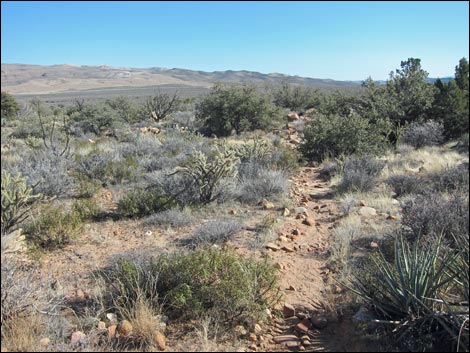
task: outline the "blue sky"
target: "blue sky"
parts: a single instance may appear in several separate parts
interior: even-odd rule
[[[452,76],[460,58],[469,56],[469,5],[468,1],[454,2],[237,2],[39,2],[1,1],[1,63],[103,65],[133,67],[152,67],[183,68],[207,71],[230,70],[247,70],[265,73],[275,72],[310,77],[343,80],[361,80],[371,76],[376,80],[387,79],[390,72],[400,67],[400,62],[410,57],[420,58],[423,68],[433,77]]]

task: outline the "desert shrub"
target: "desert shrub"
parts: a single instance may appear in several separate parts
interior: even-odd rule
[[[301,156],[299,152],[284,145],[281,145],[271,151],[270,157],[268,163],[271,168],[284,171],[288,173],[294,173],[299,167],[299,161],[301,160]]]
[[[232,238],[237,233],[242,230],[242,226],[239,222],[231,220],[225,220],[220,219],[207,222],[197,228],[193,233],[191,237],[188,241],[190,247],[195,248],[199,246],[204,246],[216,244],[220,245]]]
[[[458,148],[460,151],[468,153],[469,151],[470,140],[469,133],[464,133],[461,137],[458,142]]]
[[[121,216],[128,217],[141,217],[149,215],[156,212],[160,212],[175,206],[174,200],[164,194],[163,190],[155,187],[144,189],[136,189],[130,192],[118,201],[118,212]]]
[[[306,109],[313,103],[314,99],[313,95],[317,92],[309,87],[297,86],[293,86],[287,83],[283,83],[280,87],[274,87],[272,90],[273,100],[274,104],[278,106],[283,108],[287,108],[298,112],[302,111]]]
[[[341,173],[342,165],[341,161],[337,159],[324,159],[321,165],[320,176],[324,179],[329,180],[333,178],[335,176]]]
[[[113,151],[101,151],[97,149],[85,155],[76,155],[76,162],[77,180],[86,177],[85,180],[90,181],[96,180],[100,181],[102,185],[123,183],[125,181],[134,180],[139,173],[138,163],[136,157],[130,156],[123,157],[119,152]]]
[[[82,221],[88,221],[93,219],[100,214],[100,209],[95,199],[83,199],[74,201],[72,205],[72,212]]]
[[[382,161],[377,160],[374,156],[365,155],[363,156],[352,156],[346,159],[343,169],[341,182],[338,188],[341,192],[354,191],[369,191],[373,189],[378,181],[378,177],[385,165]]]
[[[40,197],[40,195],[31,193],[36,185],[27,186],[26,179],[21,177],[21,174],[14,177],[7,173],[2,172],[1,179],[1,235],[7,234],[12,228],[26,219],[29,215],[28,213],[31,208],[32,202]]]
[[[378,154],[384,151],[387,147],[387,141],[386,137],[389,128],[386,124],[372,123],[358,115],[354,114],[347,117],[337,115],[325,116],[318,116],[313,120],[307,124],[304,130],[304,139],[298,147],[304,157],[313,160],[322,160],[326,158],[340,157],[340,155],[363,154]]]
[[[420,194],[424,193],[428,191],[430,187],[429,181],[425,178],[419,176],[413,175],[391,175],[386,181],[387,184],[391,186],[397,197],[404,195],[413,194]]]
[[[256,87],[245,85],[240,87],[234,86],[225,86],[217,83],[206,96],[201,101],[196,107],[196,119],[203,127],[202,129],[206,135],[216,134],[218,136],[229,136],[234,131],[237,135],[244,131],[263,130],[269,129],[281,120],[281,114],[278,108],[273,105],[268,98],[259,94]]]
[[[195,113],[191,111],[176,111],[171,117],[171,121],[176,124],[189,130],[195,130],[199,128],[195,118]]]
[[[33,187],[34,193],[39,193],[51,197],[55,196],[60,197],[69,196],[73,194],[75,186],[75,182],[73,178],[69,173],[69,169],[73,167],[73,162],[69,157],[55,155],[46,149],[42,149],[29,152],[24,154],[18,164],[11,167],[12,174],[18,172],[28,178],[28,184]]]
[[[1,125],[3,126],[7,120],[9,120],[13,119],[20,110],[20,107],[13,96],[7,92],[3,91],[1,93],[1,117],[2,121]]]
[[[121,260],[110,270],[105,275],[106,280],[114,284],[113,303],[121,302],[125,305],[131,305],[143,297],[148,299],[155,307],[160,306],[165,314],[172,320],[184,320],[199,319],[202,314],[211,316],[218,322],[229,326],[245,320],[258,319],[266,308],[278,301],[278,290],[276,271],[274,267],[266,262],[258,262],[252,259],[246,259],[230,251],[224,251],[212,248],[193,251],[186,254],[166,255],[137,262],[130,260]]]
[[[177,169],[175,173],[179,173],[188,178],[196,187],[198,198],[200,203],[205,204],[212,202],[221,194],[221,187],[224,179],[236,176],[237,172],[237,165],[239,161],[233,150],[226,148],[220,150],[217,146],[210,157],[197,150],[188,161],[182,166]]]
[[[75,126],[81,129],[85,133],[92,133],[99,136],[105,132],[105,131],[113,129],[119,126],[120,121],[119,116],[108,104],[95,103],[97,104],[84,104],[77,106],[69,107],[68,115],[72,118],[75,123]]]
[[[448,239],[461,234],[469,234],[469,212],[468,195],[463,195],[453,194],[448,200],[443,196],[436,193],[428,193],[407,199],[404,203],[402,211],[402,222],[405,227],[413,237],[426,236],[426,238],[438,236],[442,234]]]
[[[411,123],[407,128],[402,137],[401,142],[412,146],[416,148],[420,148],[426,146],[431,146],[438,145],[444,140],[443,133],[443,128],[442,124],[430,120],[424,123]]]
[[[64,211],[63,207],[59,206],[47,205],[41,211],[38,217],[33,219],[25,228],[26,239],[35,246],[40,248],[53,250],[54,249],[60,248],[71,243],[74,238],[79,235],[82,225],[82,221],[77,213]]]
[[[150,186],[154,186],[162,189],[164,194],[176,202],[181,207],[199,204],[199,191],[196,185],[190,177],[181,173],[173,174],[175,173],[166,173],[162,171],[155,172],[148,176]]]
[[[285,193],[289,187],[288,178],[285,172],[281,171],[267,169],[259,165],[249,162],[251,163],[242,163],[240,166],[240,170],[238,178],[238,184],[236,190],[236,197],[243,202],[258,202],[264,198],[270,198]]]
[[[189,225],[194,222],[194,217],[191,213],[190,209],[186,208],[181,209],[177,208],[166,210],[152,215],[145,219],[144,224],[147,225],[170,225],[173,227],[181,227]]]
[[[468,194],[469,190],[469,163],[463,163],[451,168],[447,168],[441,171],[431,174],[430,177],[434,190],[443,192],[460,191]]]

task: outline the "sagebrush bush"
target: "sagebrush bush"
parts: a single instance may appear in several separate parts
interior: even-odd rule
[[[431,185],[430,184],[429,180],[421,176],[413,175],[394,175],[389,177],[386,181],[387,184],[391,186],[397,197],[404,195],[413,194],[421,194],[429,191]]]
[[[170,225],[173,227],[181,227],[189,225],[193,223],[195,219],[191,212],[189,208],[185,208],[181,209],[177,208],[166,210],[152,215],[145,219],[144,224],[147,225]]]
[[[64,211],[62,206],[46,205],[41,211],[38,217],[32,220],[25,228],[26,239],[35,246],[40,248],[53,250],[54,249],[61,248],[71,243],[73,239],[79,235],[82,225],[82,221],[80,217],[77,213]]]
[[[380,124],[372,124],[368,120],[354,114],[347,117],[337,115],[325,116],[318,116],[312,121],[306,124],[304,131],[304,138],[299,147],[303,156],[311,160],[321,161],[326,158],[333,158],[341,155],[362,154],[378,154],[384,151],[387,147],[387,141],[386,137],[388,130],[388,126],[383,126]]]
[[[444,192],[460,191],[460,192],[468,194],[469,190],[469,163],[463,163],[451,168],[447,168],[441,171],[431,174],[430,177],[434,190]]]
[[[229,240],[240,231],[242,230],[242,224],[236,221],[228,220],[216,219],[203,224],[196,229],[188,240],[189,246],[193,248],[200,246],[204,246],[216,244],[220,245]]]
[[[20,173],[28,179],[28,185],[35,185],[34,192],[51,197],[55,196],[60,197],[72,196],[76,187],[74,178],[70,175],[69,171],[73,166],[73,162],[69,157],[55,155],[46,149],[40,149],[22,155],[20,162],[11,168],[12,174]]]
[[[112,303],[127,306],[133,305],[140,298],[144,297],[155,307],[161,307],[163,313],[173,320],[199,320],[202,314],[211,316],[215,321],[228,326],[233,326],[246,320],[252,321],[260,318],[265,309],[277,302],[279,298],[276,269],[265,261],[261,262],[244,258],[232,252],[210,248],[193,251],[186,254],[179,254],[155,257],[138,262],[131,260],[121,260],[115,266],[105,273],[104,277],[109,283],[113,283],[115,289],[112,295]]]
[[[140,217],[147,216],[153,213],[164,211],[175,206],[175,201],[169,197],[159,188],[155,187],[144,189],[136,189],[128,193],[118,201],[118,206],[117,211],[121,216],[128,217]]]
[[[443,142],[444,138],[443,133],[444,133],[442,124],[431,120],[424,123],[411,123],[407,128],[402,137],[401,142],[416,148],[420,148],[426,146],[433,146],[438,145]]]
[[[402,210],[402,222],[405,227],[413,237],[426,236],[426,238],[439,236],[443,233],[447,239],[452,239],[453,236],[464,234],[468,235],[469,231],[469,203],[468,195],[462,195],[454,194],[448,199],[437,193],[432,192],[421,195],[417,195],[405,201]]]
[[[289,185],[287,175],[285,172],[276,170],[269,170],[257,164],[249,162],[251,163],[242,163],[239,168],[239,172],[238,183],[236,189],[236,197],[243,202],[259,202],[264,198],[269,198],[286,193]]]
[[[352,156],[346,159],[343,166],[341,183],[338,188],[341,192],[354,191],[361,191],[363,192],[372,190],[376,185],[380,174],[385,165],[385,163],[376,159],[375,157],[367,155],[362,156]]]

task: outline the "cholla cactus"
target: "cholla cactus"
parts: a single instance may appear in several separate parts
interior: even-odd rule
[[[213,158],[209,161],[207,156],[203,153],[199,151],[195,152],[192,157],[186,165],[182,167],[179,167],[175,173],[182,173],[190,177],[197,187],[199,192],[199,201],[203,203],[209,203],[217,198],[218,194],[217,190],[224,178],[235,177],[237,173],[237,166],[240,161],[233,149],[229,149],[222,145],[222,152],[218,146],[215,149]]]
[[[26,178],[21,177],[20,175],[13,177],[8,173],[2,173],[1,188],[1,234],[2,236],[8,232],[11,228],[22,221],[27,218],[30,207],[30,202],[40,197],[39,193],[33,196],[32,191],[38,185],[27,186],[26,182]]]
[[[256,135],[253,139],[253,143],[246,143],[238,147],[236,151],[237,156],[243,161],[256,160],[262,160],[268,156],[270,152],[270,149],[267,143],[261,138]]]

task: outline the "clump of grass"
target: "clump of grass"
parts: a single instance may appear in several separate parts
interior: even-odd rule
[[[147,225],[170,225],[173,227],[180,227],[187,226],[193,223],[195,219],[191,212],[190,208],[183,208],[182,210],[178,208],[174,208],[172,209],[166,210],[152,215],[145,219],[144,224]]]
[[[189,240],[189,245],[194,248],[200,246],[204,246],[216,244],[220,245],[232,238],[236,234],[242,230],[242,224],[236,221],[232,220],[224,220],[220,219],[210,221],[202,225],[194,231],[193,235]]]

